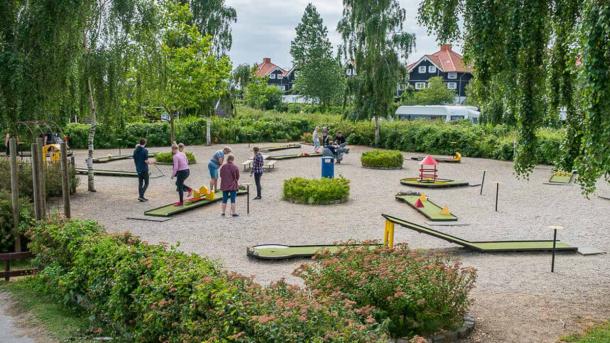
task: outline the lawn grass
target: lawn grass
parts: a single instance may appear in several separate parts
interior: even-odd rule
[[[610,321],[605,323],[598,326],[593,327],[587,330],[581,334],[576,334],[564,337],[560,340],[563,342],[570,343],[589,343],[610,342]]]
[[[35,321],[32,325],[40,325],[56,340],[60,342],[94,342],[91,338],[87,337],[86,333],[89,327],[88,316],[70,309],[63,305],[57,302],[48,295],[38,290],[35,279],[31,277],[27,277],[8,282],[0,281],[0,290],[9,293],[16,304],[18,310],[31,314]]]

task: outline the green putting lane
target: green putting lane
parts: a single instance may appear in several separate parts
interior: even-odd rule
[[[114,156],[110,156],[95,158],[93,158],[93,163],[106,163],[119,160],[130,159],[134,156],[131,155],[118,155]]]
[[[559,173],[553,173],[549,180],[549,183],[553,183],[566,184],[571,183],[574,176],[573,172],[566,175],[567,174]]]
[[[461,161],[460,159],[456,159],[452,157],[434,157],[433,155],[433,157],[437,162],[442,163],[461,163]],[[410,158],[412,159],[410,160],[421,161],[426,157],[422,156],[414,156]]]
[[[93,171],[95,175],[102,176],[128,177],[136,177],[138,176],[136,172],[130,171],[105,170],[95,169]],[[88,169],[86,168],[75,168],[76,173],[79,174],[84,175],[88,174]]]
[[[459,181],[447,179],[438,179],[433,182],[423,182],[419,181],[419,178],[415,177],[411,177],[409,178],[404,178],[400,180],[401,184],[408,186],[418,187],[425,188],[441,188],[458,187],[462,187],[469,186],[469,183],[464,181]]]
[[[396,197],[397,200],[402,201],[406,203],[432,221],[457,221],[458,218],[454,215],[450,213],[446,215],[441,213],[442,207],[428,199],[422,203],[424,207],[417,207],[416,203],[420,196],[419,194],[397,194]]]
[[[341,248],[345,247],[345,245],[297,245],[293,246],[277,244],[265,244],[247,248],[247,255],[257,259],[270,260],[277,260],[295,258],[300,258],[311,257],[321,250],[327,250],[332,253],[336,252]],[[365,245],[373,249],[383,245],[377,244],[373,244],[371,245]],[[353,245],[356,246],[363,246],[361,245]]]
[[[170,204],[149,210],[143,213],[149,216],[166,217],[192,210],[193,209],[205,206],[223,200],[221,195],[219,192],[213,200],[201,200],[192,202],[186,201],[183,206],[177,206],[173,204]],[[243,190],[238,191],[238,195],[242,195],[247,194],[247,191]]]
[[[323,155],[321,153],[317,153],[305,154],[300,153],[298,154],[292,154],[278,155],[274,155],[267,157],[267,160],[281,160],[298,158],[315,157],[319,157]]]
[[[268,152],[284,150],[301,148],[301,144],[287,144],[283,145],[271,146],[265,147],[261,147],[260,150],[262,152]]]

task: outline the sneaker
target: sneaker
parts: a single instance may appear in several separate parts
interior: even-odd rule
[[[183,206],[183,202],[177,202],[173,204],[176,206]]]
[[[187,192],[187,197],[191,197],[192,193],[192,189],[189,189]]]
[[[138,201],[143,202],[147,201],[142,197],[138,197]]]
[[[231,215],[233,216],[231,217],[237,217],[240,215],[236,213],[235,213]]]
[[[263,199],[259,196],[257,196],[252,199],[254,200],[258,200]]]
[[[145,202],[147,202],[149,199],[142,197],[140,198]]]

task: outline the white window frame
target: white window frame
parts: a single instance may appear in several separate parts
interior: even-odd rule
[[[274,73],[271,73],[269,76],[269,78],[273,80],[274,79],[276,78]]]
[[[421,74],[425,74],[427,69],[427,67],[425,66],[419,66],[418,68],[418,72]]]
[[[275,77],[279,80],[283,79],[283,75],[281,74],[277,74],[277,77]]]
[[[427,88],[427,83],[425,82],[416,82],[415,85],[415,89],[418,90],[424,89]]]
[[[436,66],[430,65],[432,66],[428,66],[428,73],[436,73],[437,71],[437,70]]]
[[[447,84],[447,88],[452,90],[456,90],[457,88],[457,83],[455,82],[448,82]]]
[[[450,72],[447,74],[447,78],[450,79],[457,79],[457,72]]]

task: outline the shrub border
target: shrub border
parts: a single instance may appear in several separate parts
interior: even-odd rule
[[[316,203],[312,203],[312,204],[306,202],[302,202],[290,199],[286,199],[284,198],[283,200],[293,204],[299,204],[311,206],[324,205],[322,206],[329,205],[336,205],[345,203],[349,201],[349,196],[343,199],[339,200],[328,201]]]
[[[470,336],[474,330],[475,326],[475,320],[474,316],[467,312],[464,316],[464,321],[460,328],[450,331],[444,331],[437,333],[425,338],[427,342],[434,343],[457,343],[461,340],[466,338]],[[399,343],[407,343],[411,342],[411,339],[401,338],[396,341]]]
[[[402,166],[401,167],[389,168],[381,167],[377,167],[361,166],[361,167],[365,169],[380,170],[398,170],[407,169]]]

